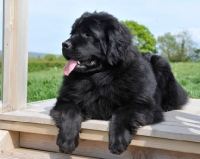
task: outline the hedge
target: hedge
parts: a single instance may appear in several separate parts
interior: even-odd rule
[[[28,72],[35,72],[43,70],[50,70],[50,69],[55,67],[56,68],[63,68],[66,63],[66,61],[45,61],[41,60],[43,61],[35,60],[29,60],[28,65]],[[0,61],[0,74],[2,71],[2,61]]]
[[[37,61],[33,60],[35,61],[29,61],[28,64],[28,72],[35,72],[43,70],[48,70],[54,67],[61,68],[63,68],[66,63],[65,61]]]

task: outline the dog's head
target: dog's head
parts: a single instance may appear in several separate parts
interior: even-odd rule
[[[132,46],[132,36],[128,28],[119,22],[116,18],[111,15],[104,12],[96,13],[98,12],[90,13],[86,12],[79,18],[75,22],[72,27],[71,36],[69,39],[62,43],[62,47],[63,55],[68,61],[69,59],[68,65],[65,66],[65,74],[68,75],[73,69],[73,71],[85,73],[90,72],[94,72],[99,71],[106,67],[111,67],[121,61],[125,60],[128,53],[129,47]]]

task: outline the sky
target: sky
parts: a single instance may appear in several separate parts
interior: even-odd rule
[[[69,38],[69,34],[73,23],[79,17],[86,11],[91,12],[98,11],[96,12],[104,11],[109,13],[113,15],[119,19],[117,20],[132,20],[146,26],[155,37],[161,36],[170,31],[173,34],[177,33],[183,30],[188,30],[191,34],[193,39],[197,44],[200,48],[200,0],[29,0],[29,34],[28,32],[29,40],[29,51],[42,53],[46,53],[61,54],[61,43]],[[2,16],[3,0],[0,0],[0,30],[2,30]],[[0,43],[2,43],[2,38],[0,38]],[[0,32],[0,36],[2,37],[2,32]],[[0,45],[0,50],[2,49],[2,45]]]

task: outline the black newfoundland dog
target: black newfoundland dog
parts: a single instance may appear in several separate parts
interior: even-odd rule
[[[166,60],[162,57],[148,53],[143,54],[137,51],[133,43],[132,37],[131,33],[127,27],[119,22],[116,18],[109,14],[104,12],[96,13],[98,12],[90,13],[86,12],[79,18],[75,22],[72,27],[71,37],[62,44],[62,49],[64,57],[68,60],[68,64],[64,67],[64,76],[63,81],[56,104],[50,113],[59,129],[59,133],[57,139],[57,144],[61,152],[68,153],[72,153],[78,145],[79,133],[81,130],[81,122],[90,119],[109,120],[109,149],[112,154],[120,154],[126,150],[131,141],[132,137],[140,126],[151,124],[155,124],[163,121],[163,112],[181,108],[187,101],[187,94],[178,83],[172,74],[170,66]]]

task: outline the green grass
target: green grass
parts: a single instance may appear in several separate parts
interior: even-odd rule
[[[183,88],[187,91],[190,98],[200,98],[200,64],[199,62],[197,63],[171,63],[172,70],[175,76],[175,77],[179,83],[183,86]]]
[[[58,91],[61,85],[62,81],[62,75],[63,77],[62,69],[54,68],[53,68],[48,71],[46,71],[32,72],[28,74],[28,97],[27,101],[29,102],[41,100],[54,98],[58,95]]]
[[[56,96],[62,81],[62,69],[52,68],[52,69],[48,71],[44,71],[29,73],[28,92],[28,102],[46,99],[55,98]],[[200,98],[200,63],[171,63],[172,70],[175,76],[175,77],[178,81],[188,93],[190,98]]]
[[[27,101],[30,102],[41,100],[54,98],[58,95],[58,91],[60,87],[61,86],[63,73],[61,68],[56,68],[56,67],[46,71],[44,71],[32,72],[28,74],[28,97]],[[188,93],[190,98],[199,98],[200,100],[200,63],[171,63],[172,70],[175,76],[178,81]]]

